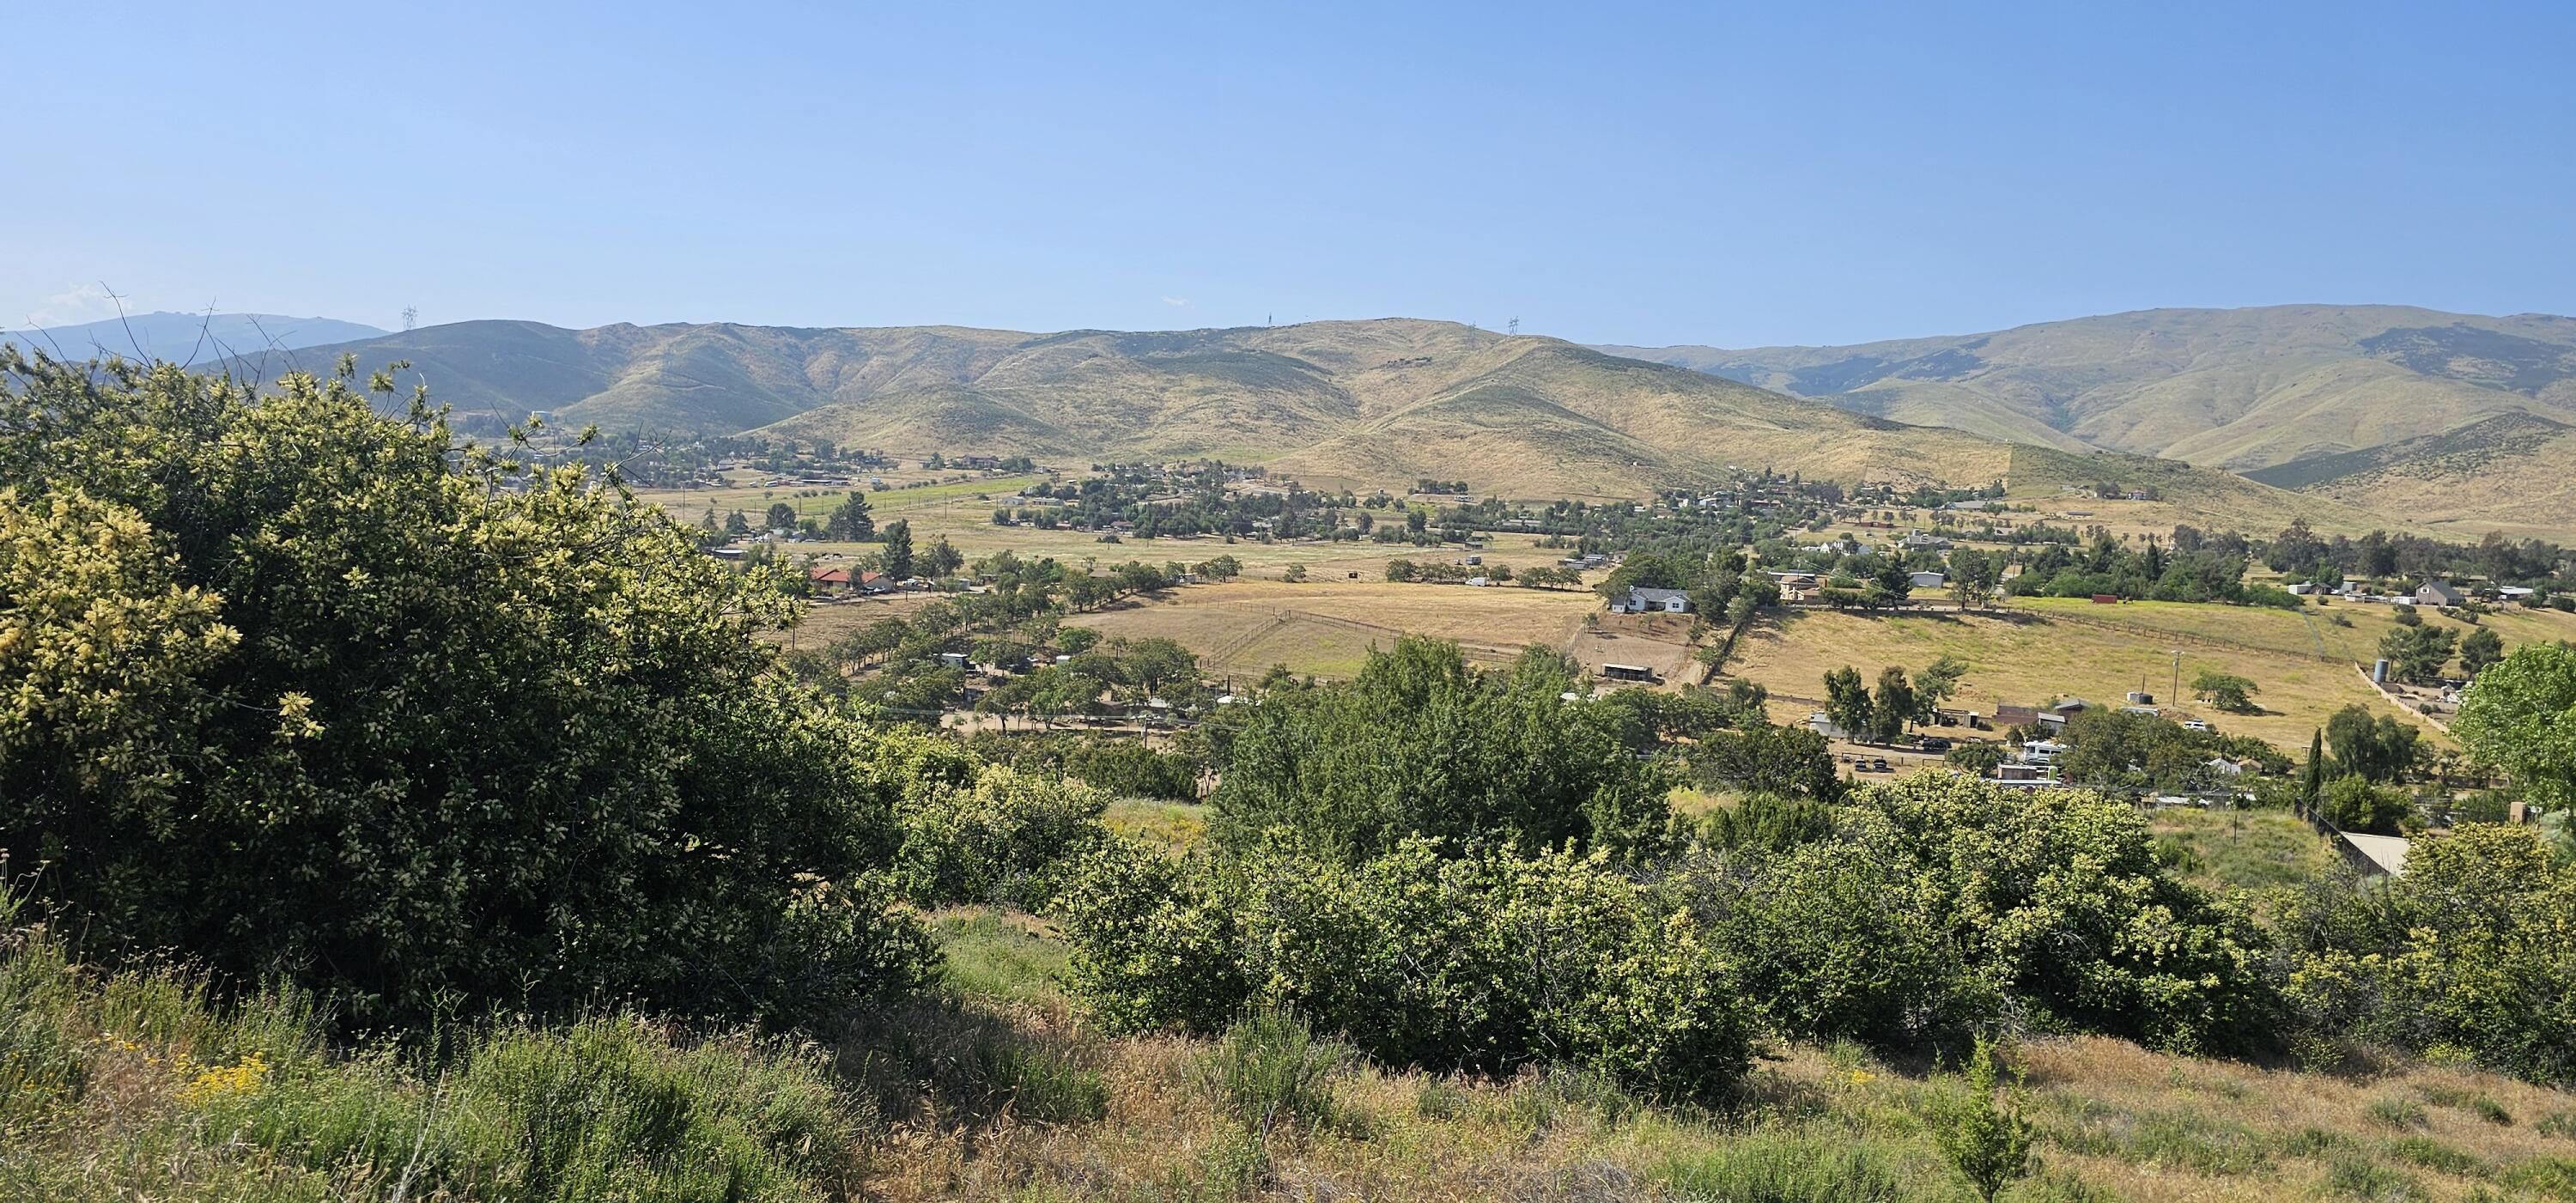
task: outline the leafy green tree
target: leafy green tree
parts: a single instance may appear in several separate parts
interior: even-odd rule
[[[923,574],[934,579],[943,579],[956,574],[964,565],[964,555],[950,544],[945,535],[935,536],[928,549],[920,556],[919,566]]]
[[[2502,639],[2494,630],[2482,627],[2461,638],[2458,649],[2464,675],[2474,680],[2490,666],[2500,661],[2504,654]]]
[[[2254,682],[2245,677],[2211,670],[2198,673],[2192,683],[2195,695],[2224,712],[2238,714],[2260,713],[2260,708],[2251,698],[2261,690]]]
[[[786,502],[775,502],[768,509],[766,530],[795,530],[797,526],[797,513],[795,507]]]
[[[1866,683],[1855,668],[1845,666],[1828,672],[1824,679],[1827,697],[1826,711],[1829,721],[1851,738],[1862,738],[1873,730],[1872,700]]]
[[[1991,776],[2003,761],[2005,754],[2001,745],[1984,741],[1967,741],[1955,745],[1944,755],[1945,762],[1976,776]]]
[[[1385,1063],[1491,1071],[1555,1061],[1596,1070],[1632,1088],[1656,1095],[1714,1097],[1739,1077],[1749,1061],[1753,1016],[1734,993],[1694,914],[1623,872],[1603,852],[1587,856],[1563,849],[1524,855],[1491,845],[1462,854],[1418,835],[1356,862],[1315,853],[1284,829],[1225,865],[1115,842],[1081,858],[1059,909],[1070,950],[1070,986],[1089,1012],[1111,1030],[1223,1030],[1245,1003],[1292,1010]]]
[[[2394,627],[2384,634],[2379,645],[2379,655],[2389,661],[2392,674],[2399,680],[2413,684],[2431,684],[2439,679],[2442,669],[2453,653],[2457,635],[2450,630],[2421,625]]]
[[[883,546],[879,554],[883,572],[892,579],[901,580],[915,576],[916,566],[912,535],[908,520],[897,519],[883,527]]]
[[[2556,643],[2523,646],[2485,670],[2467,691],[2452,730],[2473,755],[2509,773],[2527,798],[2555,814],[2576,813],[2576,644]]]
[[[735,509],[725,518],[724,529],[727,535],[737,537],[751,534],[751,527],[748,519],[740,509]]]
[[[1207,580],[1217,582],[1229,581],[1240,575],[1242,568],[1241,560],[1230,554],[1223,554],[1197,565],[1196,574]],[[1396,579],[1391,574],[1389,580]]]
[[[2405,791],[2372,783],[2358,774],[2338,777],[2324,785],[2321,812],[2326,820],[2340,829],[2387,835],[2396,835],[2412,813],[2411,799]]]
[[[825,537],[835,541],[866,541],[874,538],[875,528],[869,503],[863,493],[852,491],[845,501],[831,512],[825,524]]]
[[[1941,705],[1955,695],[1969,667],[1965,660],[1945,654],[1913,676],[1914,705],[1909,717],[1918,725],[1932,721]]]
[[[1917,696],[1904,669],[1897,666],[1888,666],[1882,670],[1870,707],[1872,733],[1879,743],[1891,743],[1903,735],[1907,723],[1914,718],[1918,703]]]
[[[1387,651],[1372,651],[1353,681],[1270,695],[1243,720],[1212,801],[1211,834],[1228,849],[1245,850],[1263,842],[1272,827],[1295,830],[1316,853],[1358,859],[1384,852],[1411,834],[1449,840],[1457,847],[1490,842],[1532,853],[1572,842],[1628,860],[1662,851],[1671,839],[1667,769],[1633,755],[1632,716],[1622,709],[1561,700],[1559,686],[1540,675],[1479,672],[1467,666],[1455,644],[1406,635]]]
[[[35,887],[96,950],[175,948],[242,982],[273,975],[336,991],[355,1020],[406,1021],[453,1003],[557,1011],[611,996],[679,1014],[808,1018],[918,981],[931,954],[920,928],[888,916],[881,873],[897,841],[890,796],[870,760],[873,731],[795,683],[752,630],[792,616],[772,569],[738,573],[698,552],[690,531],[576,465],[529,473],[458,445],[423,399],[389,420],[349,375],[287,377],[257,403],[235,383],[166,366],[75,368],[0,352],[0,553],[0,732],[0,845],[13,865],[47,865]]]
[[[1853,1038],[1886,1048],[1919,1048],[1926,1041],[1953,1041],[2011,1015],[2043,1029],[2103,1032],[2180,1050],[2243,1046],[2264,1038],[2272,1001],[2262,932],[2238,906],[2171,877],[2158,858],[2145,820],[2133,807],[2085,790],[2009,790],[1955,774],[1924,773],[1855,791],[1838,810],[1834,834],[1778,856],[1681,867],[1672,880],[1701,913],[1717,915],[1712,941],[1744,989],[1782,1031],[1815,1039]]]
[[[2331,715],[2324,734],[2339,769],[2375,784],[2399,781],[2415,764],[2420,733],[2414,726],[2386,714],[2375,715],[2367,708],[2353,703]]]
[[[1821,734],[1803,727],[1776,726],[1756,720],[1737,730],[1710,730],[1697,735],[1689,750],[1689,764],[1703,780],[1730,788],[1786,798],[1831,802],[1840,797],[1844,785],[1836,773],[1828,743]]]

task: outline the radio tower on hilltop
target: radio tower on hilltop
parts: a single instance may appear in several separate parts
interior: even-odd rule
[[[1520,326],[1520,319],[1516,316],[1509,319],[1508,326],[1508,333],[1513,336],[1517,336]]]

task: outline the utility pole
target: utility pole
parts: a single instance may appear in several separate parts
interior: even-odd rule
[[[2168,696],[2167,705],[2179,705],[2179,669],[2180,649],[2173,649],[2172,691]]]
[[[1517,336],[1520,326],[1520,319],[1516,316],[1509,318],[1508,327],[1508,331],[1510,335]]]

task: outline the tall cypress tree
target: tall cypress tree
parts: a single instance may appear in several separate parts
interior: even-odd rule
[[[2302,809],[2312,814],[2318,804],[2321,792],[2324,753],[2321,728],[2313,733],[2310,754],[2305,768],[2302,786]]]

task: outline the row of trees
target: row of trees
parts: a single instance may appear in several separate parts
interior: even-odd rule
[[[1831,722],[1852,738],[1893,744],[1911,725],[1931,722],[1942,703],[1955,694],[1969,666],[1963,661],[1946,655],[1910,676],[1902,666],[1883,667],[1874,690],[1858,670],[1847,665],[1828,672],[1823,680],[1826,695],[1825,712]]]

